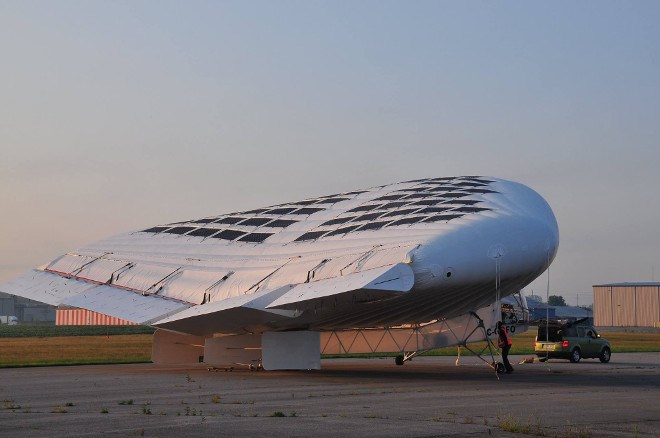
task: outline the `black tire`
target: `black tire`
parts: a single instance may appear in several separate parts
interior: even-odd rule
[[[506,371],[505,367],[503,363],[497,362],[496,365],[496,371],[498,374],[502,374],[503,373]]]
[[[404,356],[400,355],[395,357],[395,364],[400,366],[404,364]]]
[[[581,358],[581,354],[579,349],[577,348],[575,348],[571,351],[569,359],[571,363],[577,363],[579,362]]]
[[[600,362],[604,363],[608,363],[610,360],[611,356],[611,352],[609,348],[607,347],[605,347],[601,352],[599,358]]]

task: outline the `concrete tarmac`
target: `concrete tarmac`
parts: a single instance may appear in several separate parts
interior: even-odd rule
[[[473,357],[463,357],[461,366],[454,366],[455,357],[420,357],[397,367],[392,359],[324,359],[321,371],[269,371],[251,372],[242,368],[229,372],[209,372],[204,366],[176,367],[148,364],[0,369],[0,437],[152,436],[169,437],[263,436],[282,437],[345,437],[518,436],[598,437],[604,436],[631,437],[660,436],[660,353],[614,354],[609,365],[588,359],[576,364],[558,360],[547,363],[519,364],[512,375],[496,376],[489,366]],[[512,356],[514,365],[524,357]]]

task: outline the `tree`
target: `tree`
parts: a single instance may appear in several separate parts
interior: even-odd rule
[[[566,303],[563,297],[563,296],[554,295],[550,295],[548,299],[548,305],[553,306],[566,306]]]

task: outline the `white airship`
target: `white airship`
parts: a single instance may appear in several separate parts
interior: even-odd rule
[[[502,316],[500,299],[517,293],[548,268],[558,250],[558,226],[552,211],[541,195],[521,184],[493,177],[467,176],[419,179],[267,207],[156,226],[112,237],[67,254],[0,287],[1,291],[50,304],[82,308],[156,327],[152,358],[157,363],[257,364],[266,369],[318,369],[321,353],[402,352],[397,364],[423,350],[487,339]],[[525,318],[506,319],[512,332]]]

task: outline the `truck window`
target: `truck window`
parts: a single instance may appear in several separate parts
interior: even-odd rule
[[[559,327],[550,325],[552,326],[546,327],[544,324],[538,327],[537,337],[537,341],[562,342],[562,336],[559,332]],[[549,336],[546,336],[548,332]]]

